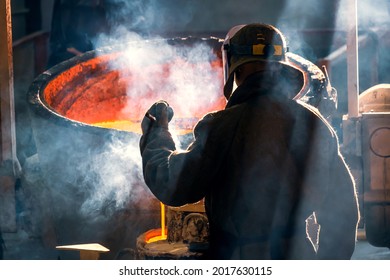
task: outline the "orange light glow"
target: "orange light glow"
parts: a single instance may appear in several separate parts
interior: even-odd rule
[[[155,229],[148,231],[145,235],[145,242],[147,243],[158,242],[156,241],[166,240],[167,238],[167,230],[165,224],[165,206],[164,204],[160,202],[161,210],[161,228],[159,229]]]
[[[211,81],[205,76],[204,84],[215,84],[217,91],[217,96],[212,92],[201,92],[195,87],[189,87],[188,92],[179,90],[171,87],[168,77],[171,72],[175,71],[175,67],[183,68],[181,60],[166,63],[162,65],[150,65],[140,70],[152,72],[155,86],[150,89],[148,77],[138,76],[138,69],[110,69],[111,61],[123,59],[118,52],[99,56],[78,64],[57,75],[47,85],[43,93],[44,102],[57,113],[69,119],[96,126],[141,133],[140,123],[145,113],[154,102],[162,99],[167,101],[176,113],[172,122],[177,134],[181,135],[189,133],[200,118],[209,112],[223,109],[226,103],[222,93],[222,75],[221,64],[219,60],[186,65],[187,69],[195,70],[200,72],[204,69],[210,69],[217,77],[221,76],[218,82],[215,78]],[[190,96],[190,92],[195,92],[205,99],[199,100]],[[137,89],[136,93],[131,92],[136,85],[144,85],[141,90]],[[184,86],[188,84],[183,80]],[[187,110],[189,105],[192,110]]]
[[[93,123],[94,126],[102,127],[105,128],[121,130],[131,132],[137,133],[138,134],[142,134],[141,125],[140,121],[120,120],[118,121],[103,122],[97,123]],[[174,122],[175,132],[178,135],[185,135],[191,133],[194,126],[196,122],[192,121],[185,121],[181,120],[181,122]]]

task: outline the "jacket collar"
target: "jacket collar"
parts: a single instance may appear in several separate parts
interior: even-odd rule
[[[243,103],[252,98],[256,96],[265,95],[271,95],[280,88],[281,90],[280,79],[276,75],[272,75],[272,73],[268,72],[264,73],[260,72],[256,72],[247,78],[232,94],[227,103],[226,108],[228,108],[238,104]]]

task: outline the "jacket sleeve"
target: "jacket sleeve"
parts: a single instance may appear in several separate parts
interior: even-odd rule
[[[194,140],[186,150],[182,151],[177,150],[173,139],[168,129],[160,127],[151,127],[149,133],[142,136],[140,143],[144,178],[147,185],[154,195],[165,204],[173,206],[178,206],[199,201],[205,196],[207,189],[213,179],[212,162],[212,155],[208,152],[206,147],[213,117],[210,113],[202,119],[197,125],[194,131]]]

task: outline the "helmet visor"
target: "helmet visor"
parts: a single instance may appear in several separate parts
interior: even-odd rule
[[[230,56],[229,52],[230,44],[230,39],[242,28],[247,25],[239,25],[232,27],[227,34],[225,38],[224,42],[222,46],[222,56],[224,80],[224,84],[226,83],[229,77],[230,64]]]

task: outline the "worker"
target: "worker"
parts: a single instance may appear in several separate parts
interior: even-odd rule
[[[224,110],[209,113],[198,122],[194,129],[194,140],[186,150],[178,150],[167,125],[173,116],[173,110],[166,101],[158,101],[148,110],[141,124],[143,132],[140,142],[144,178],[147,185],[156,197],[167,205],[178,206],[199,201],[204,198],[210,231],[208,252],[204,256],[208,259],[350,259],[354,251],[359,214],[355,185],[350,172],[340,152],[337,135],[329,124],[314,107],[292,99],[299,92],[304,80],[302,71],[291,64],[286,56],[287,49],[285,36],[272,25],[255,23],[233,27],[228,33],[222,47],[225,79],[224,94],[227,99],[227,104]],[[319,229],[317,243],[310,235],[310,226],[314,223]]]

